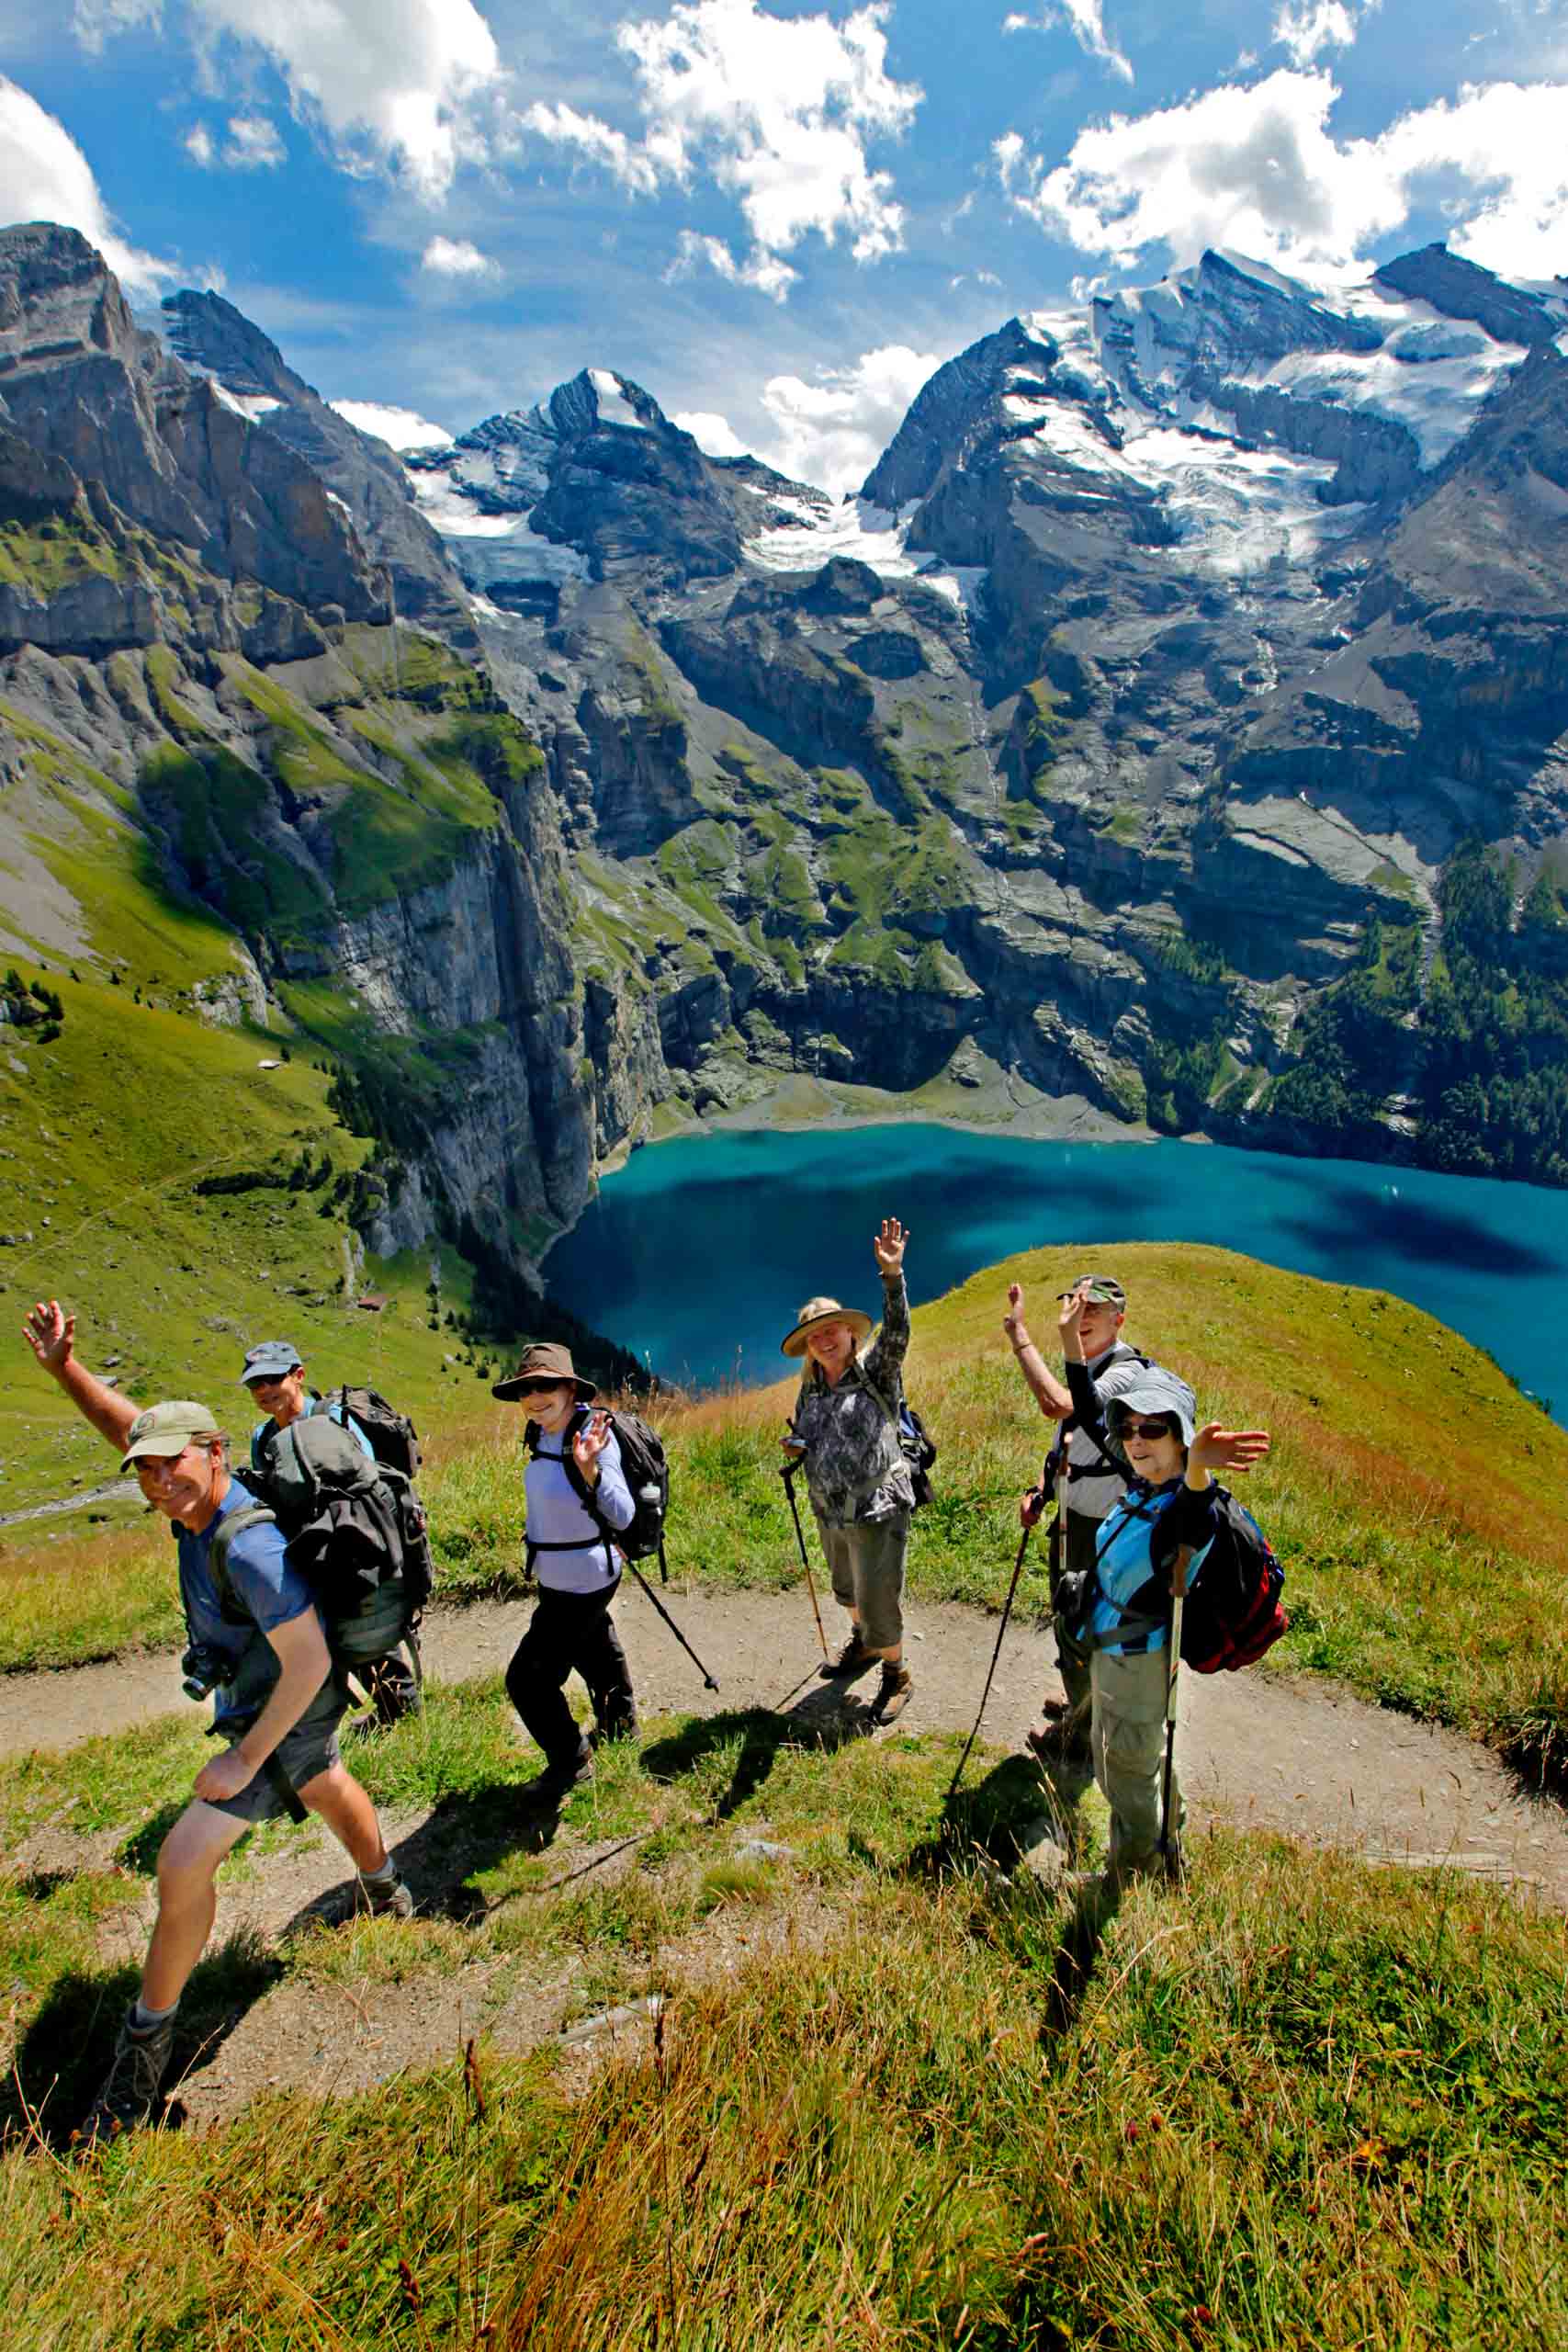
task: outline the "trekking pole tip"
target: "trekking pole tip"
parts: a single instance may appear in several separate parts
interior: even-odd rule
[[[705,1687],[709,1690],[716,1691],[720,1688],[718,1681],[710,1675],[705,1678]]]

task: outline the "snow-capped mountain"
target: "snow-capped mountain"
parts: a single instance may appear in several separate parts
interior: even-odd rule
[[[502,408],[447,447],[397,456],[328,410],[265,338],[216,297],[175,297],[164,330],[256,472],[275,442],[282,482],[309,467],[351,559],[390,571],[399,615],[482,644],[493,687],[544,752],[536,839],[565,845],[591,1121],[600,1151],[646,1126],[655,1109],[739,1101],[795,1062],[899,1089],[939,1078],[1079,1100],[1088,1117],[1418,1152],[1501,1166],[1483,1093],[1442,1081],[1413,1042],[1444,970],[1457,861],[1491,843],[1514,903],[1505,955],[1551,1032],[1568,925],[1568,284],[1512,284],[1432,246],[1354,284],[1320,288],[1220,253],[1149,288],[1010,320],[933,374],[856,498],[837,502],[750,458],[709,458],[639,385],[594,363],[532,408]],[[1538,1122],[1531,1169],[1568,1170],[1568,1136]]]

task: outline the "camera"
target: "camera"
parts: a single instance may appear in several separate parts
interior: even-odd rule
[[[193,1643],[185,1651],[180,1661],[182,1687],[186,1696],[194,1702],[203,1701],[229,1677],[231,1662],[226,1654],[211,1644]]]

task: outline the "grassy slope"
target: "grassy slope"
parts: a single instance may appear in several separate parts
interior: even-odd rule
[[[472,1039],[422,1035],[415,1048],[385,1037],[343,990],[321,980],[298,989],[290,1043],[248,1025],[215,1027],[201,1012],[236,980],[235,934],[211,907],[172,887],[144,820],[155,809],[183,859],[238,923],[323,936],[334,902],[310,855],[288,853],[276,814],[280,786],[321,797],[340,910],[359,911],[400,888],[437,879],[499,820],[493,787],[526,781],[540,755],[473,672],[433,639],[355,627],[330,654],[269,673],[224,656],[220,703],[171,646],[116,654],[103,668],[119,701],[164,725],[168,737],[125,782],[0,698],[0,918],[12,941],[27,938],[29,907],[48,899],[48,932],[76,944],[4,959],[62,993],[65,1023],[57,1038],[0,1032],[0,1228],[14,1238],[0,1257],[0,1513],[97,1483],[113,1464],[15,1343],[23,1309],[36,1296],[60,1295],[81,1314],[84,1355],[98,1368],[111,1356],[130,1395],[196,1393],[239,1414],[233,1368],[250,1340],[283,1329],[321,1377],[372,1378],[427,1423],[444,1391],[478,1368],[446,1364],[460,1343],[425,1327],[426,1261],[368,1266],[362,1286],[389,1294],[395,1308],[374,1321],[342,1304],[348,1227],[333,1186],[370,1153],[326,1106],[327,1077],[309,1065],[316,1050],[379,1076],[414,1058],[429,1107],[465,1080]],[[98,1649],[175,1632],[160,1558],[141,1571],[87,1566],[73,1605]],[[333,1178],[299,1193],[264,1189],[204,1199],[193,1188],[201,1178],[292,1166],[308,1153],[314,1170],[330,1155]],[[60,1532],[55,1520],[0,1535],[0,1616],[28,1602],[5,1577],[15,1553]],[[443,1310],[468,1305],[468,1268],[443,1251]],[[55,1658],[46,1605],[27,1656]]]
[[[328,1080],[299,1055],[270,1071],[257,1065],[279,1055],[279,1040],[135,1002],[130,989],[74,983],[52,973],[65,1002],[65,1023],[54,1045],[21,1047],[19,1073],[0,1051],[0,1132],[5,1136],[5,1229],[33,1239],[0,1250],[0,1509],[68,1492],[73,1477],[91,1485],[114,1472],[113,1459],[38,1374],[18,1338],[22,1312],[38,1295],[58,1295],[79,1312],[84,1359],[101,1370],[111,1356],[128,1395],[196,1394],[243,1420],[244,1401],[234,1382],[243,1349],[255,1338],[282,1329],[322,1377],[372,1378],[425,1421],[457,1376],[442,1360],[457,1341],[425,1328],[426,1262],[370,1267],[366,1281],[387,1290],[397,1304],[378,1317],[343,1305],[345,1226],[327,1206],[331,1185],[297,1193],[269,1188],[201,1199],[192,1189],[202,1176],[294,1165],[307,1148],[316,1168],[329,1151],[339,1172],[357,1166],[369,1147],[342,1129],[323,1103]],[[446,1252],[446,1306],[462,1304],[467,1272]],[[29,1533],[0,1534],[0,1563]]]
[[[62,2166],[26,2126],[29,2107],[58,2134],[81,2109],[131,1979],[126,1915],[203,1744],[183,1725],[0,1767],[0,1805],[16,1826],[55,1817],[121,1830],[110,1869],[0,1883],[0,1964],[12,1986],[17,2070],[6,2109],[20,2138],[0,2159],[0,2286],[18,2348],[244,2345],[252,2352],[359,2346],[817,2347],[1282,2346],[1409,2352],[1557,2343],[1568,2323],[1568,2060],[1562,1928],[1474,1883],[1364,1869],[1260,1837],[1203,1840],[1185,1897],[1146,1887],[1099,1924],[1066,1894],[978,1866],[1042,1795],[1020,1759],[976,1758],[970,1793],[946,1799],[956,1739],[905,1737],[824,1753],[781,1745],[775,1718],[660,1723],[574,1798],[555,1852],[519,1849],[513,1785],[527,1769],[497,1685],[435,1691],[430,1714],[366,1751],[363,1769],[382,1804],[442,1803],[447,1883],[420,1922],[297,1929],[270,1951],[243,1936],[202,1962],[182,2018],[183,2057],[276,1984],[313,1990],[325,2020],[348,2020],[378,1988],[414,2006],[460,1967],[476,1989],[472,2056],[345,2105],[271,2094],[220,2134],[142,2136],[95,2165]],[[483,2025],[516,1988],[571,1975],[570,2017],[661,1989],[671,1996],[655,2049],[586,2067],[551,2048],[503,2064],[484,2048]],[[639,1838],[620,1875],[571,1875],[584,1843]],[[748,1860],[736,1844],[761,1835],[781,1852]],[[1067,1799],[1058,1826],[1089,1850]]]
[[[1427,1316],[1385,1295],[1320,1283],[1214,1250],[1119,1244],[1112,1252],[1139,1307],[1133,1328],[1142,1345],[1193,1378],[1204,1413],[1273,1430],[1276,1451],[1247,1492],[1285,1562],[1292,1630],[1275,1661],[1338,1674],[1371,1696],[1475,1731],[1540,1778],[1560,1775],[1568,1748],[1568,1643],[1562,1600],[1568,1556],[1568,1434],[1526,1402],[1490,1362]],[[908,1385],[941,1443],[936,1502],[917,1519],[909,1571],[917,1592],[999,1606],[1016,1548],[1015,1497],[1037,1474],[1044,1434],[998,1329],[1008,1280],[1025,1283],[1036,1331],[1050,1340],[1053,1293],[1086,1259],[1081,1245],[1015,1258],[917,1312]],[[782,1589],[800,1575],[774,1445],[792,1389],[778,1387],[664,1410],[674,1465],[669,1553],[676,1575]],[[8,1559],[0,1577],[0,1658],[14,1665],[172,1633],[162,1544],[128,1540],[117,1554],[92,1544]],[[426,1480],[444,1589],[454,1597],[518,1589],[522,1526],[518,1421],[502,1408],[473,1418],[468,1370],[437,1384]],[[1032,1559],[1020,1588],[1020,1610],[1038,1618],[1046,1607],[1043,1564]],[[103,1641],[104,1590],[120,1594],[115,1641]]]

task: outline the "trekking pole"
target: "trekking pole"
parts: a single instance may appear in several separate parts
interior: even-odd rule
[[[797,1464],[792,1462],[784,1466],[781,1473],[793,1516],[807,1586],[824,1659],[829,1655],[802,1526],[794,1491],[793,1479]]]
[[[1184,1546],[1178,1554],[1173,1571],[1173,1603],[1170,1627],[1162,1797],[1160,1850],[1168,1870],[1172,1859],[1171,1821],[1182,1619],[1190,1551]]]
[[[1000,1652],[1034,1522],[1031,1521],[1023,1530],[1006,1599],[991,1662],[981,1698],[979,1710],[947,1793],[949,1802],[955,1793],[980,1728]]]
[[[634,1562],[627,1560],[626,1564],[640,1588],[703,1675],[705,1688],[716,1691],[721,1687],[704,1664],[670,1613]]]

